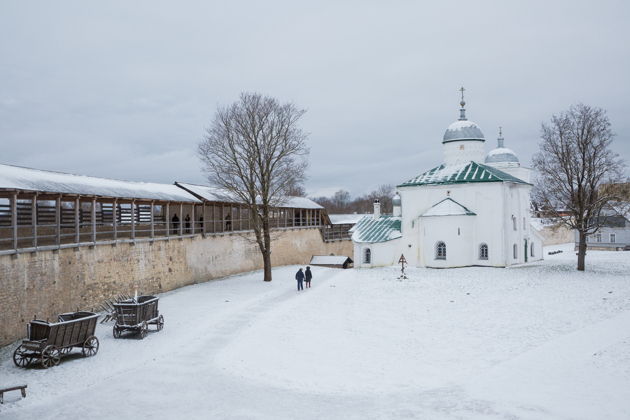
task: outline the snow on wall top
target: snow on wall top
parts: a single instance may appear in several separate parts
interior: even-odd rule
[[[425,185],[454,184],[461,183],[484,182],[511,182],[523,184],[527,184],[525,181],[490,166],[471,161],[471,162],[447,166],[443,164],[397,186],[399,187]]]
[[[401,230],[401,218],[388,215],[381,215],[378,219],[374,219],[372,215],[365,216],[351,229],[352,235],[353,242],[371,243],[384,242],[402,237]]]
[[[457,216],[462,215],[473,216],[477,214],[468,209],[464,206],[454,200],[447,198],[439,202],[434,205],[421,215],[421,217],[440,216]]]
[[[355,224],[362,218],[368,214],[330,214],[329,216],[332,224],[334,225],[339,224]]]
[[[311,265],[342,265],[348,260],[352,261],[353,260],[346,256],[313,256],[310,262]]]
[[[208,201],[219,202],[240,202],[240,200],[236,199],[229,192],[214,187],[208,186],[176,182],[175,184],[201,198]],[[286,208],[315,209],[323,209],[322,206],[307,198],[303,197],[286,197],[282,203],[277,207]]]
[[[138,199],[143,199],[164,201],[199,202],[195,197],[173,184],[165,184],[127,181],[79,175],[0,164],[0,189],[29,191],[80,195],[87,196],[99,196],[115,198]]]

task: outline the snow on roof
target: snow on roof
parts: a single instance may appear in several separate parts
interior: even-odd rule
[[[353,261],[347,256],[313,256],[310,262],[311,265],[342,265],[348,260]]]
[[[447,166],[443,164],[428,171],[398,186],[398,187],[424,185],[450,184],[480,182],[510,182],[524,184],[528,184],[522,180],[493,167],[472,161],[471,162]]]
[[[189,191],[193,194],[207,201],[222,202],[237,202],[242,201],[235,198],[229,192],[215,187],[200,185],[177,182],[175,184]],[[303,197],[286,197],[278,207],[287,208],[314,209],[323,209],[322,206],[307,198]]]
[[[379,242],[384,242],[402,237],[401,230],[401,218],[388,215],[381,215],[378,219],[374,219],[372,215],[365,216],[351,229],[352,235],[352,240],[355,242],[374,243]]]
[[[331,224],[335,225],[340,224],[355,224],[362,218],[368,214],[358,214],[331,214],[329,215],[331,222]]]
[[[466,215],[473,216],[477,214],[468,209],[464,206],[454,200],[447,198],[435,204],[424,213],[420,217],[441,216],[453,216]]]
[[[195,202],[199,201],[187,192],[173,184],[165,184],[127,181],[79,175],[0,164],[0,189],[31,191],[53,193],[71,194],[89,196],[99,196],[116,198],[143,199],[166,201]]]

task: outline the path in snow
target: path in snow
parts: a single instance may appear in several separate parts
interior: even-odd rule
[[[630,311],[630,253],[589,252],[590,272],[575,273],[572,253],[568,250],[543,262],[509,269],[470,268],[451,270],[410,269],[410,280],[396,281],[397,269],[347,270],[316,268],[312,289],[296,293],[293,277],[297,267],[276,268],[271,285],[260,281],[260,271],[193,286],[161,295],[160,309],[166,318],[165,329],[142,340],[113,340],[110,325],[97,328],[102,350],[93,359],[74,358],[48,370],[14,368],[10,358],[14,345],[0,350],[0,384],[28,382],[30,392],[25,400],[7,393],[7,404],[0,406],[0,419],[113,417],[126,418],[316,419],[427,418],[630,418],[630,404],[625,397],[630,385]]]

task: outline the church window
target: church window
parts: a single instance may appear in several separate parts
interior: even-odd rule
[[[446,246],[444,242],[441,241],[436,244],[436,255],[435,259],[440,259],[445,260],[446,258]]]
[[[616,234],[614,233],[610,233],[610,241],[611,243],[615,243],[616,241]]]
[[[364,255],[363,262],[366,264],[370,264],[371,262],[371,252],[370,248],[366,248],[364,251]]]
[[[530,246],[530,251],[531,257],[534,257],[534,243],[532,242]]]
[[[517,244],[513,244],[513,258],[516,259],[517,259],[518,255],[518,251]]]
[[[461,232],[459,226],[458,229],[458,236],[460,236]]]
[[[526,219],[527,218],[523,217],[523,230],[526,230]]]
[[[515,216],[513,215],[512,214],[513,230],[516,231],[517,229],[517,220]]]
[[[483,243],[485,244],[481,244],[479,250],[479,259],[482,260],[488,260],[488,248],[487,244]]]

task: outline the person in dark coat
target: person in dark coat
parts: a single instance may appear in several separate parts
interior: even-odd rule
[[[307,266],[306,269],[305,274],[305,278],[306,288],[310,288],[311,286],[312,273],[310,269],[310,266]]]
[[[297,281],[297,289],[298,291],[303,290],[303,283],[305,276],[302,270],[302,268],[299,268],[298,272],[296,273],[295,277]]]

